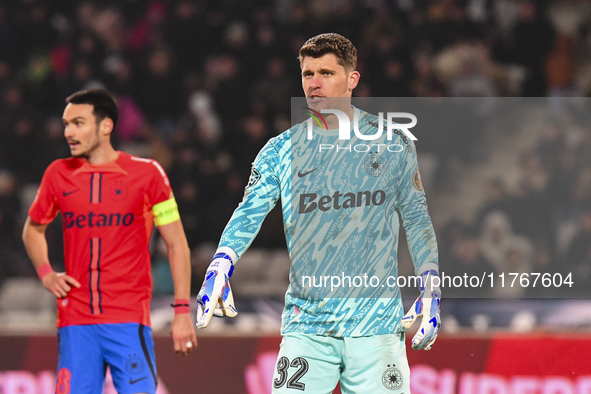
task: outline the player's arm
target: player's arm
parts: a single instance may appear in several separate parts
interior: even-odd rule
[[[426,199],[419,172],[414,143],[410,142],[411,150],[406,149],[400,169],[397,200],[397,208],[401,215],[407,236],[407,241],[415,269],[415,273],[419,278],[419,288],[420,294],[402,320],[402,325],[406,328],[410,328],[417,318],[421,317],[421,325],[412,340],[412,347],[416,350],[421,349],[430,350],[437,336],[441,322],[440,317],[440,302],[441,294],[440,287],[437,243],[433,227],[427,207]]]
[[[186,355],[197,345],[197,341],[190,313],[190,290],[191,274],[190,251],[184,230],[172,192],[170,199],[155,205],[152,209],[158,229],[167,247],[169,261],[174,285],[175,301],[175,314],[171,328],[175,351]]]
[[[208,269],[201,289],[197,297],[197,319],[196,324],[199,329],[207,327],[212,316],[223,317],[233,317],[237,315],[229,280],[233,273],[236,262],[252,243],[258,233],[267,214],[273,209],[280,197],[280,182],[276,171],[279,167],[279,156],[273,144],[269,142],[258,155],[253,164],[249,181],[245,189],[245,194],[242,201],[232,215],[223,232],[216,252]]]
[[[77,280],[63,273],[56,273],[51,267],[48,256],[48,246],[45,234],[48,224],[40,224],[28,217],[23,230],[22,238],[28,255],[38,273],[44,287],[58,298],[66,297],[73,285],[79,289],[80,285]]]

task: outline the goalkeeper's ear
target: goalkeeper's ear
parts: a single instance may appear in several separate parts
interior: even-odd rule
[[[354,70],[348,73],[348,89],[351,91],[356,88],[359,82],[360,78],[360,74],[358,71]]]

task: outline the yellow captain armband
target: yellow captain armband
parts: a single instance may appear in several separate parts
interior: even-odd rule
[[[175,198],[171,198],[167,200],[157,204],[152,207],[152,212],[156,226],[166,225],[180,219],[180,216]]]

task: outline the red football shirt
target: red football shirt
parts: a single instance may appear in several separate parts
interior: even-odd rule
[[[33,221],[43,224],[49,224],[60,210],[63,218],[65,259],[66,273],[80,282],[81,288],[72,288],[66,298],[58,299],[58,327],[73,325],[134,322],[150,326],[150,307],[152,288],[149,242],[153,226],[153,217],[151,209],[154,205],[167,200],[172,196],[168,178],[162,168],[156,161],[132,156],[119,151],[118,160],[100,165],[92,165],[79,158],[60,159],[53,162],[45,172],[36,198],[28,213]]]

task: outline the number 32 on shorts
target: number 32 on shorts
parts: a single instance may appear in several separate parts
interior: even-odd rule
[[[305,389],[305,384],[299,381],[307,372],[309,369],[309,364],[303,357],[296,357],[290,362],[288,358],[283,356],[277,361],[277,372],[280,376],[273,380],[274,389],[278,389],[287,383],[286,388],[304,391]],[[298,368],[288,381],[288,367]]]

